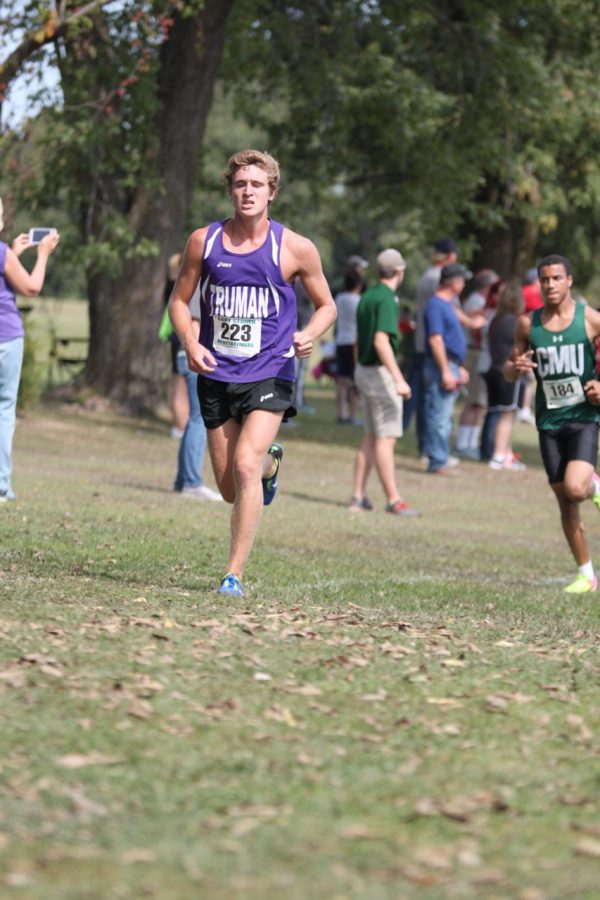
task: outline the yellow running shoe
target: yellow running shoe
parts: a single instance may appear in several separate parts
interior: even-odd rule
[[[571,584],[564,588],[564,593],[581,594],[596,591],[598,582],[595,576],[591,579],[584,575],[579,573]]]

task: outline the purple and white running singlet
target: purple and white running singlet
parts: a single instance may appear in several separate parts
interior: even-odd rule
[[[259,248],[249,253],[233,253],[223,246],[224,221],[211,224],[207,233],[202,264],[201,290],[200,342],[212,352],[218,364],[209,377],[216,381],[247,383],[275,377],[293,382],[295,373],[295,358],[293,336],[297,326],[296,294],[294,289],[284,278],[279,264],[284,226],[270,219],[270,225],[266,240]]]

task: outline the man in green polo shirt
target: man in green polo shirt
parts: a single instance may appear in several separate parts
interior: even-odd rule
[[[400,252],[394,249],[386,249],[377,256],[378,283],[363,294],[357,309],[357,364],[355,372],[355,383],[361,393],[363,402],[364,436],[356,457],[354,487],[351,510],[369,510],[373,508],[365,492],[369,473],[374,463],[386,498],[386,512],[394,515],[413,516],[418,514],[408,506],[399,493],[396,482],[394,458],[395,439],[402,436],[402,401],[410,397],[411,391],[399,368],[397,361],[399,344],[398,331],[398,302],[396,291],[403,280],[406,264]]]

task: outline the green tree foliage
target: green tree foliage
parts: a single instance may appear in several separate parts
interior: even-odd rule
[[[14,59],[28,65],[50,44],[53,49],[52,61],[59,74],[63,102],[52,104],[18,134],[6,135],[3,143],[12,150],[2,176],[13,187],[12,206],[18,210],[61,203],[67,211],[77,246],[77,262],[86,275],[86,291],[90,305],[90,352],[83,379],[90,388],[135,408],[152,407],[160,400],[167,372],[155,334],[161,311],[167,258],[181,243],[200,150],[225,35],[225,25],[234,0],[123,0],[117,3],[91,2],[81,8],[71,1],[59,5],[11,3],[15,16],[19,11],[20,43],[5,60],[2,73],[14,74]],[[35,166],[27,166],[27,146],[33,131],[36,137]]]
[[[230,59],[244,60],[245,84],[234,87],[239,111],[262,125],[285,165],[295,172],[309,172],[315,194],[338,182],[342,204],[331,203],[339,223],[339,207],[345,205],[348,220],[358,208],[377,232],[393,233],[398,217],[426,240],[450,231],[460,234],[464,248],[494,256],[506,275],[531,264],[536,252],[558,244],[574,256],[588,278],[600,228],[600,203],[597,159],[600,146],[600,97],[596,72],[600,58],[596,3],[567,0],[507,0],[500,5],[474,0],[372,0],[368,2],[303,2],[252,3],[255,13],[252,31],[229,42]]]
[[[0,135],[2,155],[1,187],[17,217],[26,210],[48,215],[64,229],[63,259],[77,258],[69,279],[84,271],[91,318],[91,354],[85,377],[94,389],[130,403],[151,405],[158,394],[157,374],[161,371],[154,342],[167,256],[181,247],[187,230],[227,211],[217,176],[228,154],[246,143],[261,142],[280,158],[285,176],[275,214],[292,226],[316,237],[332,270],[352,251],[371,256],[384,244],[399,243],[410,261],[408,283],[421,266],[430,240],[448,232],[460,238],[463,255],[478,265],[492,265],[505,275],[523,271],[542,252],[557,249],[573,257],[581,287],[596,274],[600,224],[600,88],[596,74],[600,60],[600,37],[595,0],[506,0],[500,5],[477,0],[160,0],[55,4],[10,0],[2,5],[0,25],[10,22],[15,38],[12,49],[0,42],[0,86],[28,67],[51,64],[59,74],[61,102],[54,99],[19,131]],[[212,120],[211,143],[197,163],[223,44],[220,101]]]

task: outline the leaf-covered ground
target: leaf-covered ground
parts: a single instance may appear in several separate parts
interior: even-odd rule
[[[498,473],[474,464],[464,464],[459,478],[441,482],[422,473],[409,437],[399,445],[398,477],[406,498],[424,513],[420,519],[398,520],[382,512],[383,498],[373,479],[373,513],[349,514],[353,457],[360,431],[333,425],[334,411],[326,391],[315,396],[318,413],[282,430],[285,453],[279,497],[266,512],[248,572],[244,601],[224,600],[215,593],[226,555],[230,511],[225,505],[186,500],[170,492],[177,448],[163,426],[78,410],[44,410],[19,422],[15,444],[15,484],[20,500],[0,507],[0,896],[50,900],[122,898],[364,898],[596,898],[600,881],[599,678],[600,619],[597,596],[567,597],[561,589],[574,568],[561,536],[555,504],[539,466],[532,428],[516,433],[530,467],[526,473]],[[589,537],[600,563],[600,518],[591,504],[583,511]]]

